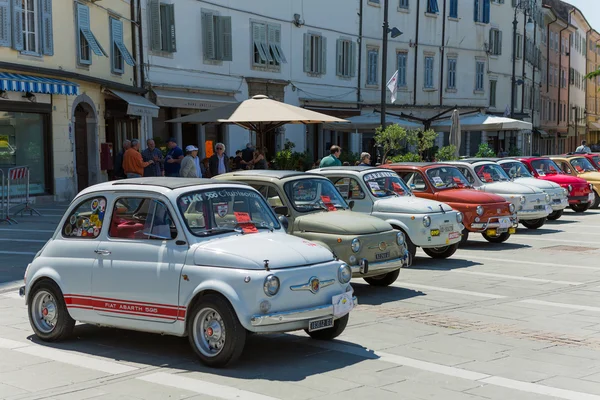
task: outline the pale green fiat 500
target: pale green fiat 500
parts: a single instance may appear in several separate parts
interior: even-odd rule
[[[409,257],[405,242],[405,236],[401,231],[393,229],[391,225],[381,219],[360,213],[352,212],[349,206],[332,183],[327,178],[314,174],[292,171],[250,170],[235,172],[219,175],[213,179],[243,182],[257,189],[268,201],[280,218],[288,233],[317,243],[329,249],[338,257],[351,267],[355,278],[360,277],[370,284],[377,286],[386,286],[391,284],[398,278],[401,268],[408,265]]]

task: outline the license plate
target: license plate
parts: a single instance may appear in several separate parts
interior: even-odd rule
[[[512,222],[511,222],[510,218],[500,218],[499,221],[499,227],[502,228],[508,228],[512,226]]]
[[[454,229],[452,224],[445,224],[440,226],[440,231],[441,233],[452,232]]]
[[[434,229],[430,230],[430,235],[433,236],[439,236],[440,234],[440,230],[438,229]]]
[[[452,240],[455,239],[459,238],[461,235],[461,233],[459,232],[450,232],[448,236],[448,239]]]
[[[386,259],[389,258],[390,254],[390,252],[385,252],[387,253],[379,253],[375,255],[376,260]]]
[[[560,199],[553,199],[553,202],[559,204],[563,201]]]
[[[309,322],[309,332],[316,331],[329,328],[333,326],[333,317],[326,317],[324,318],[318,319],[310,321]]]
[[[509,228],[508,231],[509,234],[515,234],[516,232],[516,228]]]
[[[545,207],[547,206],[543,205],[535,205],[534,208],[534,210],[545,210]]]

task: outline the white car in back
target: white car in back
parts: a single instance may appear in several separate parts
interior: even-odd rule
[[[74,328],[75,321],[134,330],[189,337],[190,344],[201,361],[210,366],[224,366],[236,360],[243,351],[247,332],[270,333],[305,329],[312,338],[331,339],[342,333],[356,301],[350,283],[352,272],[350,267],[335,258],[330,251],[309,241],[286,234],[278,219],[260,193],[247,185],[201,179],[139,178],[102,183],[83,190],[72,202],[54,234],[28,267],[20,294],[26,298],[31,325],[38,338],[49,342],[66,338]]]

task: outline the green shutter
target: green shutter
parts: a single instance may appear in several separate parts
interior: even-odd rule
[[[501,55],[502,53],[502,31],[498,30],[497,32],[498,38],[497,37],[498,49],[498,55]]]
[[[264,62],[265,64],[268,60],[263,47],[261,45],[260,40],[261,32],[261,28],[262,24],[256,23],[252,23],[252,27],[253,43],[259,55],[260,61]]]
[[[166,26],[168,31],[163,33],[167,36],[167,41],[168,47],[167,51],[173,53],[177,51],[176,40],[175,20],[174,9],[174,4],[167,4],[165,7],[167,22]]]
[[[161,31],[160,8],[160,0],[149,0],[148,6],[149,12],[149,21],[148,25],[150,41],[150,49],[159,51],[162,50],[161,41]]]
[[[51,56],[54,54],[53,47],[53,31],[52,8],[52,0],[40,0],[41,17],[42,23],[41,22],[42,29],[41,46],[42,54]]]
[[[274,60],[269,49],[267,41],[267,25],[265,24],[258,24],[259,28],[259,44],[263,50],[264,53],[268,62],[273,62]]]
[[[344,41],[341,39],[337,39],[336,42],[336,75],[339,76],[343,76],[344,74],[344,68],[343,49]]]
[[[202,33],[203,53],[205,58],[213,60],[216,58],[215,40],[214,31],[214,24],[213,15],[210,13],[202,12],[201,16],[202,20]]]
[[[24,11],[22,7],[22,0],[12,0],[12,45],[13,49],[20,51],[24,49],[23,26]]]
[[[11,25],[10,0],[0,0],[0,46],[5,47],[11,46]]]
[[[219,23],[219,34],[221,46],[220,59],[224,61],[232,61],[232,32],[231,17],[218,17]]]
[[[318,71],[322,74],[326,74],[326,64],[327,66],[326,58],[327,54],[326,43],[326,38],[322,36],[321,37],[321,56],[320,71]]]
[[[282,63],[281,57],[280,59],[279,53],[276,46],[276,31],[277,27],[272,25],[268,25],[267,27],[268,33],[268,47],[270,52],[278,65]]]
[[[281,28],[280,26],[276,26],[275,28],[274,26],[275,32],[275,46],[280,58],[282,63],[287,63],[284,53],[281,46]]]
[[[350,71],[351,77],[355,77],[356,76],[357,64],[357,45],[355,42],[351,42],[350,45]]]
[[[304,43],[303,48],[304,56],[303,60],[304,72],[311,72],[311,35],[307,33],[304,33]]]

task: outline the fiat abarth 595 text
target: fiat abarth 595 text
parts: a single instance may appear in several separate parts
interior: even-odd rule
[[[288,233],[320,244],[331,250],[336,256],[350,265],[354,277],[361,277],[371,285],[382,286],[390,285],[397,279],[401,267],[408,264],[409,258],[405,243],[405,237],[403,233],[393,229],[389,224],[377,218],[351,212],[348,205],[330,181],[322,176],[293,171],[251,170],[220,175],[214,179],[244,182],[259,190],[277,214],[284,216],[289,220]]]
[[[537,188],[513,182],[511,180],[499,164],[492,162],[477,158],[452,161],[447,163],[457,166],[470,183],[477,189],[485,192],[498,194],[515,205],[519,222],[529,229],[537,229],[544,225],[547,216],[553,211],[550,205],[550,196]]]
[[[396,163],[385,166],[398,174],[411,188],[414,194],[418,197],[441,201],[448,204],[454,209],[462,212],[464,229],[461,243],[465,243],[468,239],[469,232],[480,232],[486,240],[496,243],[506,241],[516,229],[518,222],[514,205],[498,195],[473,189],[462,173],[454,166],[446,164],[430,163]]]
[[[421,199],[413,195],[403,181],[392,171],[388,169],[369,167],[327,167],[311,171],[327,177],[332,181],[345,198],[354,202],[353,210],[375,216],[391,224],[394,228],[399,229],[406,233],[408,250],[414,258],[417,246],[422,248],[431,258],[446,258],[454,254],[458,247],[463,229],[462,220],[462,213],[454,210],[446,204],[432,200]]]
[[[25,285],[19,292],[26,298],[31,325],[37,336],[46,341],[55,341],[67,337],[74,328],[75,321],[113,327],[188,337],[190,344],[201,361],[210,366],[223,366],[234,361],[242,353],[248,332],[265,333],[304,330],[315,339],[332,339],[343,332],[356,301],[350,283],[353,271],[326,249],[308,241],[286,234],[280,222],[260,193],[246,185],[199,179],[138,178],[103,183],[85,189],[73,200],[54,235],[37,254],[25,272]]]

